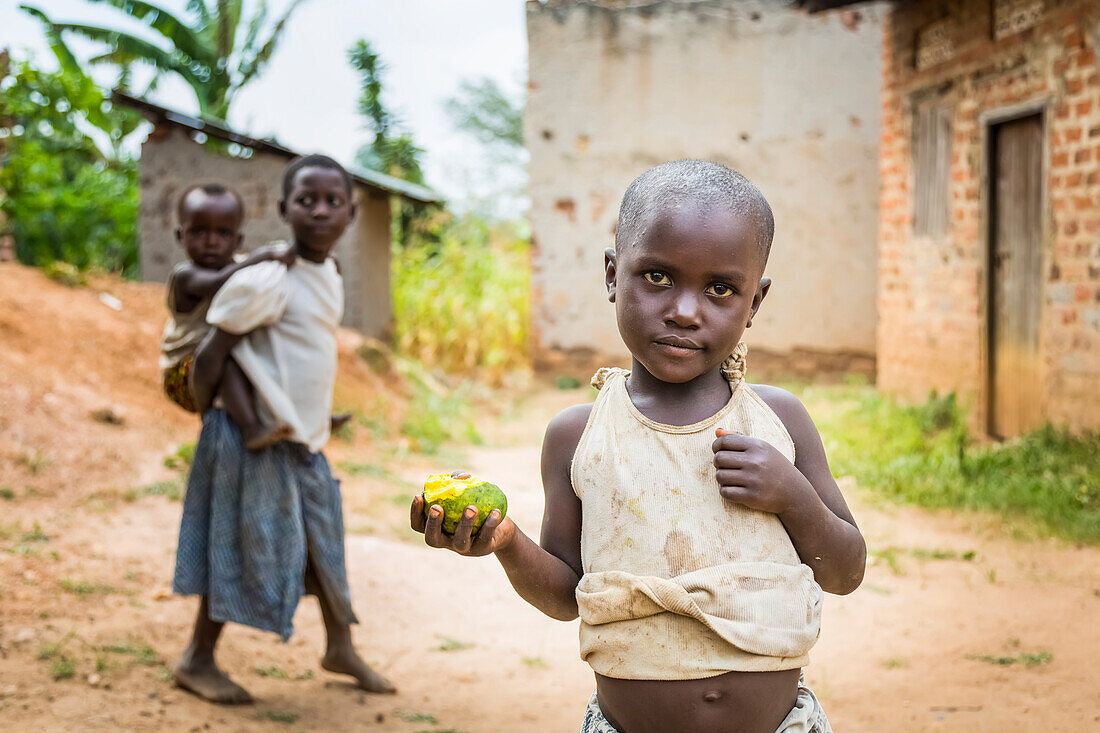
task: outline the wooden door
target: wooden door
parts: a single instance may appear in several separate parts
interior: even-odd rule
[[[1039,427],[1042,421],[1039,345],[1041,302],[1042,235],[1041,214],[1044,181],[1042,167],[1043,124],[1040,114],[999,124],[991,128],[990,227],[989,267],[990,281],[989,365],[990,369],[989,432],[996,437],[1014,436]]]

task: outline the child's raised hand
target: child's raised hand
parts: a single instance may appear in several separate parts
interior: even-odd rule
[[[505,517],[503,522],[499,511],[495,509],[491,512],[479,531],[475,535],[472,531],[477,515],[477,507],[467,507],[453,534],[447,534],[442,530],[443,510],[436,504],[429,509],[429,516],[425,516],[423,496],[417,495],[413,498],[410,510],[410,522],[412,529],[425,535],[425,543],[431,547],[448,549],[465,556],[477,557],[490,554],[508,545],[515,536],[515,526],[510,517]]]
[[[722,497],[729,501],[757,510],[777,514],[783,514],[798,502],[801,490],[809,485],[798,469],[771,444],[763,440],[718,428],[715,433],[717,437],[712,446],[717,479]]]

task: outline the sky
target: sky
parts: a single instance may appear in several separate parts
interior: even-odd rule
[[[346,50],[361,38],[367,39],[386,64],[383,99],[425,151],[424,167],[427,182],[460,207],[471,208],[517,175],[516,171],[497,169],[471,137],[455,129],[443,109],[444,101],[457,92],[462,81],[489,77],[519,97],[525,84],[527,51],[523,0],[306,0],[293,15],[276,53],[262,75],[239,94],[229,115],[230,126],[256,137],[273,136],[296,151],[326,153],[348,164],[369,136],[356,109],[360,81],[346,60]],[[31,51],[42,68],[56,68],[56,63],[45,42],[40,23],[17,8],[22,0],[0,0],[0,48],[10,47],[16,59]],[[114,8],[81,0],[28,0],[59,22],[74,21],[122,28],[150,38],[158,38]],[[182,81],[168,79],[149,97],[156,103],[190,113],[198,111],[192,91]],[[79,58],[87,58],[97,46],[70,36],[66,40]],[[160,0],[159,5],[183,18],[185,0]],[[270,16],[278,17],[291,0],[269,0]],[[99,82],[109,85],[113,76],[107,70],[94,74]],[[256,2],[246,3],[246,18]]]

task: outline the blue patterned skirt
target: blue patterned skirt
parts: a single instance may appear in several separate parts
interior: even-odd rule
[[[184,500],[173,588],[179,594],[208,596],[210,619],[228,621],[279,634],[285,640],[291,636],[294,611],[303,592],[307,559],[339,621],[357,624],[350,600],[344,553],[344,529],[340,488],[321,452],[312,454],[301,444],[282,442],[256,453],[247,451],[237,428],[222,409],[211,409],[205,413]]]

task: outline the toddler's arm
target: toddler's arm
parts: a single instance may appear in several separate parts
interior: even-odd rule
[[[865,542],[830,471],[819,433],[801,402],[785,389],[753,384],[753,389],[783,422],[795,445],[795,461],[793,465],[776,449],[765,441],[738,434],[722,434],[713,443],[715,467],[722,497],[758,510],[776,514],[783,523],[802,562],[809,566],[822,589],[835,594],[851,593],[862,582],[866,561]]]
[[[176,289],[175,295],[179,303],[186,299],[201,300],[216,293],[234,273],[246,267],[267,261],[279,261],[291,267],[296,257],[293,248],[265,245],[257,249],[240,262],[234,262],[218,270],[212,270],[191,266],[182,268],[173,280],[172,287]]]
[[[477,511],[469,507],[452,536],[442,532],[442,510],[433,507],[429,518],[424,517],[423,499],[415,497],[411,509],[411,525],[416,531],[424,532],[427,545],[449,549],[463,555],[478,556],[495,553],[514,588],[520,596],[547,615],[566,622],[577,617],[576,588],[582,574],[580,551],[581,503],[573,491],[570,475],[570,464],[592,406],[579,405],[559,413],[547,426],[542,455],[542,475],[545,498],[541,543],[537,544],[519,529],[510,516],[501,521],[498,511],[494,510],[476,536],[470,534]]]

